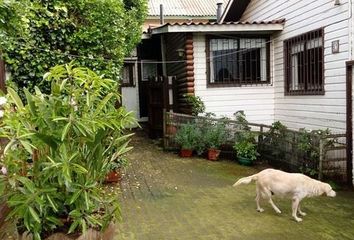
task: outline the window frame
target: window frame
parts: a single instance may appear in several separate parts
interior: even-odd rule
[[[135,62],[125,62],[123,63],[122,76],[121,87],[135,87],[134,78],[135,74],[135,70],[136,66]],[[124,69],[127,65],[129,68],[129,82],[123,82],[123,73]]]
[[[227,35],[223,36],[207,35],[205,36],[205,40],[206,64],[207,86],[207,88],[224,87],[231,87],[252,86],[258,86],[271,85],[270,66],[270,44],[271,46],[270,40],[271,40],[269,35],[255,35]],[[255,80],[244,82],[234,83],[236,82],[211,82],[211,78],[210,73],[211,73],[210,64],[211,61],[210,56],[210,41],[213,39],[261,39],[265,39],[266,43],[266,81],[259,81]]]
[[[283,42],[284,66],[284,96],[295,96],[316,95],[325,95],[325,88],[324,90],[325,83],[325,61],[324,52],[325,54],[324,27],[315,29],[287,39],[286,38]],[[322,68],[320,72],[322,76],[320,89],[313,90],[306,88],[312,80],[308,78],[304,80],[305,89],[290,90],[290,84],[292,80],[292,74],[291,59],[292,55],[291,51],[291,47],[303,41],[304,41],[304,52],[308,51],[307,44],[310,41],[319,38],[321,42],[321,46],[322,48],[321,52],[322,56],[321,61],[321,68]],[[309,76],[308,66],[305,73],[306,76]],[[311,37],[312,34],[316,37]],[[303,58],[306,59],[306,57]]]

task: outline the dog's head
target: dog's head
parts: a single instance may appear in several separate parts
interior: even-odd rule
[[[323,192],[326,196],[331,197],[335,197],[336,195],[336,193],[329,184],[325,183],[323,183]]]

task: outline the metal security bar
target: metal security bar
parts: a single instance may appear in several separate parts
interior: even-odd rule
[[[207,64],[208,86],[233,86],[267,84],[270,82],[269,60],[269,48],[270,44],[268,38],[236,38],[238,37],[223,38],[207,37]]]
[[[284,41],[285,78],[285,95],[320,95],[324,94],[324,52],[323,29],[321,28],[295,37]]]

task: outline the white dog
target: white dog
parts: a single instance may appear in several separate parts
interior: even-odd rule
[[[237,186],[241,184],[249,184],[252,180],[256,181],[256,197],[257,211],[262,212],[264,211],[259,204],[260,197],[266,198],[277,213],[282,213],[274,203],[271,198],[272,194],[282,196],[290,197],[292,200],[292,215],[298,223],[303,220],[297,216],[297,212],[304,217],[307,213],[302,212],[300,208],[300,202],[303,198],[308,197],[319,196],[324,194],[330,197],[336,197],[336,192],[332,190],[331,186],[328,184],[311,178],[302,174],[296,173],[289,173],[273,169],[266,169],[251,176],[239,179],[233,186]]]

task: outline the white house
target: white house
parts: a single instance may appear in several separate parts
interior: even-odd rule
[[[335,133],[347,133],[348,150],[351,155],[352,143],[352,85],[348,82],[352,80],[351,64],[353,60],[354,41],[354,0],[313,0],[309,1],[291,0],[286,1],[268,0],[231,0],[223,6],[223,14],[217,20],[207,21],[190,20],[153,25],[144,36],[150,40],[158,39],[161,49],[161,70],[158,74],[174,76],[173,85],[173,110],[179,112],[189,112],[183,96],[187,94],[194,94],[202,98],[206,106],[206,111],[215,113],[220,116],[230,116],[238,110],[245,110],[248,121],[269,124],[279,120],[290,128],[324,129],[329,128]]]
[[[285,18],[285,22],[283,30],[272,35],[272,61],[271,68],[274,97],[274,121],[278,120],[292,128],[301,128],[305,127],[310,129],[329,128],[335,132],[347,132],[347,157],[352,156],[353,128],[352,116],[353,108],[352,86],[354,51],[354,0],[323,0],[309,1],[291,0],[287,1],[265,0],[231,0],[227,6],[222,18],[223,21],[266,21],[272,19]],[[353,169],[353,164],[348,161],[348,170]],[[240,10],[239,5],[246,6]]]

